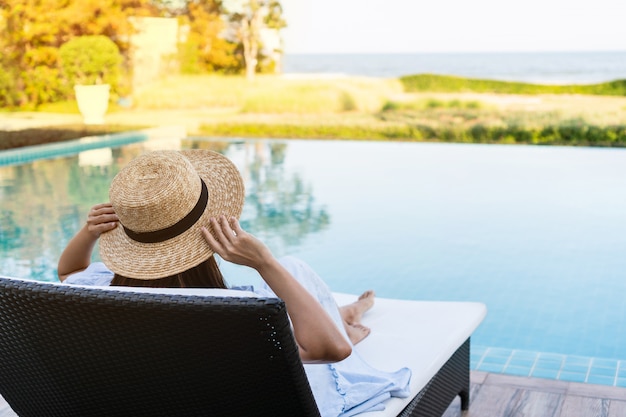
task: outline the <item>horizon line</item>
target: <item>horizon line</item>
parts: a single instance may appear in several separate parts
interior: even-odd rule
[[[540,54],[563,53],[586,53],[626,53],[626,49],[622,50],[613,50],[607,49],[605,50],[530,50],[508,51],[417,51],[395,52],[319,52],[284,52],[284,55],[404,55],[427,54]]]

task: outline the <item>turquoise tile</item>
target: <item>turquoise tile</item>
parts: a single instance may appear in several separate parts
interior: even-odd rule
[[[587,365],[582,365],[570,364],[566,362],[562,367],[562,371],[568,372],[585,373],[589,370],[589,366]]]
[[[556,379],[559,373],[559,369],[540,369],[534,368],[530,376],[534,377],[552,379]]]
[[[509,364],[509,365],[514,366],[522,366],[531,368],[534,363],[535,363],[535,359],[533,358],[519,358],[515,356],[510,359]]]
[[[547,353],[543,352],[539,354],[539,358],[541,359],[552,360],[556,360],[563,361],[566,357],[566,355],[551,353]]]
[[[488,363],[482,363],[478,368],[477,370],[487,372],[501,373],[504,369],[504,365],[502,364]]]
[[[589,375],[586,382],[592,384],[608,385],[610,386],[614,385],[615,379],[614,377],[607,376],[593,375]]]
[[[490,348],[487,353],[488,355],[493,356],[498,356],[507,357],[511,356],[512,351],[511,349],[497,348]]]
[[[522,359],[533,360],[533,361],[537,358],[538,354],[537,352],[527,351],[514,351],[512,355],[513,358],[518,359]]]
[[[617,378],[615,385],[621,387],[625,387],[626,389],[626,378]]]
[[[614,366],[614,368],[609,368],[595,367],[596,366],[592,367],[591,368],[589,373],[593,375],[604,376],[610,376],[615,377],[617,370]]]
[[[562,361],[560,360],[539,358],[535,363],[535,367],[539,369],[551,369],[560,370],[562,366]]]
[[[504,371],[504,373],[513,375],[522,376],[530,376],[531,371],[531,367],[517,366],[507,366]]]
[[[470,354],[472,355],[477,354],[481,355],[485,353],[487,351],[488,347],[479,345],[477,346],[471,345],[470,348]]]
[[[485,355],[482,359],[483,364],[484,363],[499,364],[503,365],[507,363],[509,359],[508,357],[504,357],[496,356]]]
[[[565,360],[566,364],[579,365],[584,365],[589,366],[591,363],[592,358],[588,357],[574,356],[567,356]]]
[[[610,359],[598,358],[594,358],[593,361],[593,366],[596,367],[596,366],[600,367],[609,368],[613,368],[613,369],[617,368],[619,362],[618,360]]]
[[[559,380],[561,380],[573,382],[585,382],[586,378],[586,374],[582,373],[570,372],[561,372],[558,377]]]

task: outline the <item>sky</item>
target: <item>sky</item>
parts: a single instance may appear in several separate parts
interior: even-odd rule
[[[283,32],[285,53],[400,53],[423,52],[521,52],[564,51],[626,51],[626,0],[374,0],[281,0],[288,27]]]

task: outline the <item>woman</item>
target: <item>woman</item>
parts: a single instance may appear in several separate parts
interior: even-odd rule
[[[94,206],[89,214],[87,223],[69,243],[60,258],[58,268],[59,278],[66,283],[169,287],[227,287],[212,254],[216,253],[227,261],[254,268],[267,284],[269,293],[279,297],[285,302],[301,357],[322,416],[346,416],[380,406],[380,402],[391,395],[407,395],[410,370],[403,369],[395,373],[381,372],[370,368],[351,348],[370,333],[360,322],[362,316],[374,303],[374,293],[367,291],[353,304],[338,308],[328,288],[312,269],[302,262],[293,258],[277,260],[263,243],[241,228],[237,219],[241,213],[244,199],[243,180],[232,162],[218,153],[202,150],[152,152],[138,157],[121,170],[112,182],[109,195],[111,202]],[[90,264],[91,252],[99,238],[102,263]]]

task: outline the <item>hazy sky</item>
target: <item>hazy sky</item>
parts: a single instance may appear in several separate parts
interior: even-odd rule
[[[374,0],[280,0],[289,26],[283,33],[286,53],[370,53],[427,52],[542,51],[626,51],[626,0]]]

